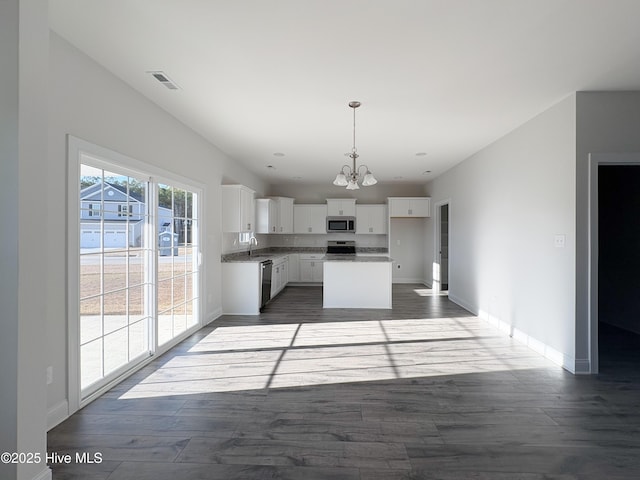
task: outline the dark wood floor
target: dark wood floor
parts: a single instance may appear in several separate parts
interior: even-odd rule
[[[619,331],[602,332],[602,374],[598,376],[572,376],[511,339],[500,334],[447,299],[418,286],[395,285],[393,310],[322,310],[320,288],[290,286],[257,317],[223,317],[202,330],[49,432],[49,450],[57,453],[100,452],[105,460],[99,465],[53,465],[54,479],[112,480],[253,479],[467,480],[628,480],[640,478],[640,353],[626,334],[627,349],[604,348],[607,335],[615,340]]]

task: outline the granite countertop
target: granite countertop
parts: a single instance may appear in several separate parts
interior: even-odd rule
[[[292,254],[308,253],[323,254],[325,260],[335,260],[330,255],[326,255],[326,247],[293,247],[289,248],[283,247],[272,247],[256,250],[251,257],[247,251],[224,254],[220,257],[223,263],[232,263],[261,262],[265,260],[276,260],[277,258]],[[358,247],[356,253],[377,254],[381,256],[350,256],[351,261],[367,262],[376,261],[390,261],[389,257],[384,256],[389,252],[386,248],[372,247]],[[337,255],[343,258],[344,255]]]

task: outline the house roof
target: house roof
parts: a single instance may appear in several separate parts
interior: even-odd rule
[[[115,193],[110,199],[108,195],[105,195],[104,201],[109,201],[125,203],[126,201],[144,203],[144,197],[136,192],[130,192],[127,195],[127,188],[124,186],[108,182],[99,181],[98,183],[88,186],[81,190],[80,195],[81,200],[88,201],[100,201],[102,197],[101,193],[104,185],[105,192],[111,191]]]

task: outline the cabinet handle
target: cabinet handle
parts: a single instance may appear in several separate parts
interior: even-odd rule
[[[312,232],[312,227],[308,227],[308,232]]]
[[[373,231],[373,227],[369,227],[369,232],[372,233]]]
[[[283,232],[283,228],[282,225],[280,228],[280,232]]]
[[[275,225],[274,227],[273,225],[272,230],[275,234],[276,229]]]
[[[408,214],[411,215],[413,214],[412,209],[408,209]]]
[[[248,225],[247,228],[249,230],[251,230],[251,223],[246,224]]]
[[[343,215],[343,210],[339,210],[339,215]]]

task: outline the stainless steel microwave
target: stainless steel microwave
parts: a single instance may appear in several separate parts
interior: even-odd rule
[[[355,233],[356,229],[356,218],[354,217],[343,216],[337,217],[332,217],[328,216],[327,219],[327,229],[326,229],[328,233]]]

